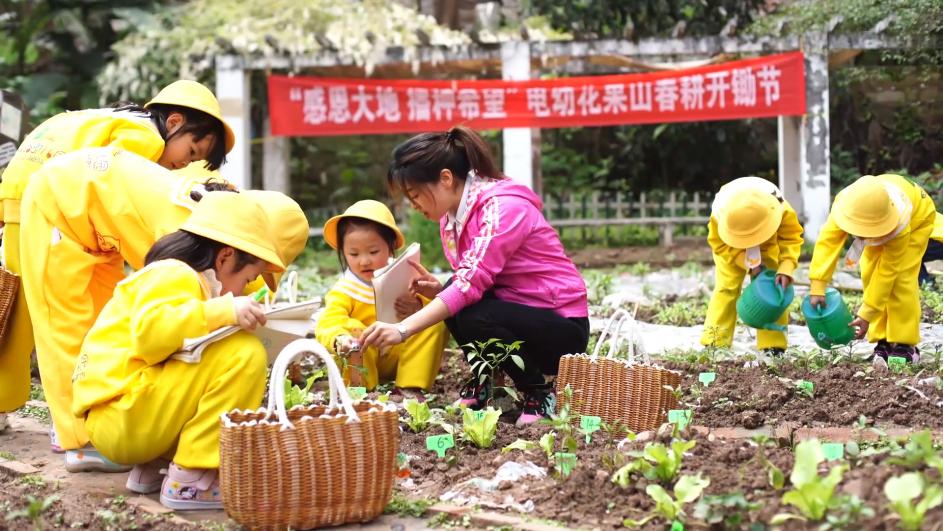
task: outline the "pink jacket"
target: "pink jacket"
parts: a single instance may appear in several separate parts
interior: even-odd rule
[[[558,235],[541,213],[542,202],[530,189],[509,179],[495,180],[472,175],[467,182],[464,203],[454,223],[447,215],[440,222],[440,232],[446,256],[455,272],[452,283],[438,295],[453,316],[463,308],[479,301],[487,291],[492,290],[498,299],[534,307],[551,309],[564,317],[588,317],[586,286],[578,270],[565,253]]]

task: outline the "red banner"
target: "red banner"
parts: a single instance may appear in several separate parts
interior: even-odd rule
[[[653,73],[515,81],[488,80],[464,81],[396,80],[268,76],[269,108],[272,134],[279,136],[319,136],[440,131],[460,122],[477,129],[492,129],[510,127],[532,127],[545,128],[723,120],[805,114],[805,85],[803,57],[800,51],[689,69]]]

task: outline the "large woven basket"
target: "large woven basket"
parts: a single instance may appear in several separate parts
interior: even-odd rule
[[[635,363],[637,327],[633,316],[620,309],[610,318],[597,342],[592,355],[582,354],[565,355],[561,358],[556,384],[558,402],[561,406],[565,388],[568,384],[573,392],[570,410],[575,422],[582,415],[598,416],[609,425],[617,425],[636,432],[655,429],[667,421],[667,411],[677,408],[677,398],[667,387],[675,388],[681,384],[681,373],[652,365],[646,354],[642,351],[643,363]],[[615,357],[622,339],[621,332],[625,324],[629,324],[628,339],[629,359],[619,359]],[[599,351],[608,339],[610,346],[606,357],[599,358]]]
[[[8,324],[15,307],[20,281],[20,277],[6,269],[5,267],[0,267],[0,342],[6,337]]]
[[[397,412],[393,405],[370,401],[352,401],[331,355],[316,340],[300,339],[289,344],[278,356],[271,371],[268,406],[254,411],[233,411],[223,415],[220,439],[220,483],[224,508],[233,519],[252,529],[283,529],[287,527],[301,529],[369,521],[381,514],[391,497],[400,435]],[[285,409],[284,383],[286,368],[296,357],[312,352],[322,359],[329,372],[330,404]]]

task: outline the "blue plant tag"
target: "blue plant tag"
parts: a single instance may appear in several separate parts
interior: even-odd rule
[[[680,429],[684,429],[689,423],[692,417],[692,410],[669,410],[668,415],[668,419],[669,423],[673,423],[677,424]]]
[[[356,386],[354,387],[348,387],[348,392],[353,400],[360,400],[366,396],[367,392],[365,387],[360,387]]]
[[[701,383],[706,387],[716,380],[716,373],[712,372],[701,372],[698,378]]]

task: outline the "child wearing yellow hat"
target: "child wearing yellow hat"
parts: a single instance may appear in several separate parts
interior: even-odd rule
[[[916,346],[919,341],[920,308],[918,280],[922,257],[927,247],[937,215],[933,201],[921,187],[899,175],[886,174],[875,176],[863,176],[837,194],[827,220],[818,237],[810,266],[810,304],[823,306],[825,290],[833,274],[848,235],[855,238],[844,259],[845,267],[856,267],[860,261],[864,295],[862,304],[850,326],[856,327],[856,338],[867,336],[869,342],[876,343],[873,360],[876,365],[886,367],[888,356],[899,356],[915,364],[919,359],[919,351]]]
[[[361,332],[377,320],[372,280],[374,271],[387,265],[395,250],[404,246],[404,236],[398,228],[391,212],[384,204],[373,200],[362,200],[352,205],[342,214],[329,219],[324,227],[324,240],[336,250],[344,271],[342,277],[325,296],[325,308],[316,325],[316,338],[335,355],[348,357],[347,378],[350,384],[360,385],[361,376],[356,367],[361,365],[365,370],[361,383],[370,390],[385,381],[395,381],[396,392],[422,399],[422,392],[431,389],[440,366],[442,353],[448,337],[446,327],[441,323],[423,330],[402,343],[382,352],[372,346],[360,352],[358,342]],[[396,302],[397,313],[403,318],[416,312],[429,301],[417,297],[405,296]]]
[[[776,282],[784,288],[789,286],[800,255],[803,229],[794,210],[774,184],[758,177],[744,177],[730,182],[719,189],[712,206],[708,238],[712,250],[715,267],[715,286],[707,311],[701,343],[706,346],[729,347],[732,343],[737,316],[736,307],[745,275],[755,276],[764,268],[776,269]],[[775,355],[782,353],[787,345],[785,333],[777,330],[757,330],[757,348]],[[788,323],[788,310],[776,321],[783,326]]]
[[[114,462],[135,465],[127,484],[129,489],[143,494],[159,490],[162,504],[176,510],[222,508],[217,471],[219,464],[219,415],[236,408],[253,409],[260,405],[266,377],[267,355],[261,342],[249,333],[238,333],[208,347],[197,364],[169,358],[190,338],[203,336],[222,326],[237,325],[249,331],[265,322],[264,310],[252,297],[240,296],[248,283],[265,271],[280,272],[285,269],[271,240],[263,208],[241,193],[208,192],[181,229],[158,240],[145,257],[146,267],[120,282],[84,341],[73,377],[73,414],[85,419],[88,433],[97,450]],[[160,468],[168,466],[164,458],[173,456],[166,477],[161,482]]]
[[[3,255],[6,268],[17,275],[21,274],[19,235],[21,210],[20,203],[30,177],[46,163],[60,155],[84,148],[109,146],[134,152],[169,169],[182,168],[192,161],[201,160],[211,169],[220,167],[234,144],[234,133],[222,118],[219,103],[211,91],[197,82],[181,80],[168,85],[143,107],[128,105],[112,109],[91,109],[62,113],[45,121],[27,136],[5,170],[0,188],[0,218],[4,224]],[[21,406],[29,396],[29,359],[34,345],[30,319],[24,295],[20,289],[5,337],[0,345],[0,416]]]

